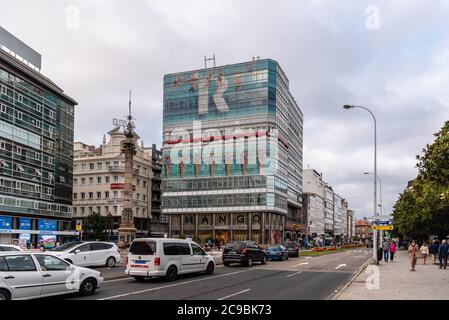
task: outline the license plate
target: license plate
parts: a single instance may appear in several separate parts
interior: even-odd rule
[[[236,251],[230,251],[227,253],[232,254],[236,254]]]
[[[132,263],[135,264],[143,265],[148,263],[151,261],[149,260],[133,260]]]

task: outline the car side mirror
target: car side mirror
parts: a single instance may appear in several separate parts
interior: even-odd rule
[[[81,252],[80,248],[79,250],[78,248],[77,251],[76,249],[74,253],[77,254]]]

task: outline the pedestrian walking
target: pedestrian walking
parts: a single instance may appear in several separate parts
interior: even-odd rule
[[[392,241],[391,241],[389,249],[390,253],[390,260],[392,261],[394,260],[394,256],[396,251],[396,244],[394,240]]]
[[[419,257],[420,253],[418,245],[417,246],[415,239],[414,241],[413,239],[408,248],[409,257],[411,262],[411,271],[416,271],[415,266],[416,266],[417,258]]]
[[[443,240],[441,245],[439,246],[438,251],[439,265],[439,269],[442,269],[443,266],[445,270],[447,267],[448,253],[449,247],[446,240]]]
[[[429,246],[429,253],[431,256],[431,257],[433,264],[437,264],[436,259],[437,259],[438,249],[439,246],[436,240],[433,240],[431,244]]]
[[[389,258],[389,248],[390,246],[388,241],[386,240],[385,240],[382,247],[383,251],[384,259],[385,262],[388,262]]]
[[[429,253],[429,249],[427,241],[424,241],[421,247],[420,246],[421,257],[423,258],[423,262],[424,266],[426,264],[426,260]]]

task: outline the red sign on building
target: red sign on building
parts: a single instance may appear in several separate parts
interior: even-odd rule
[[[124,183],[111,183],[110,186],[111,190],[123,190],[124,188]],[[137,190],[136,189],[135,185],[133,185],[133,191]]]

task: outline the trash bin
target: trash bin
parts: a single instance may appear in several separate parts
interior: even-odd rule
[[[377,255],[378,262],[379,260],[380,262],[383,258],[383,250],[382,248],[378,248]]]

